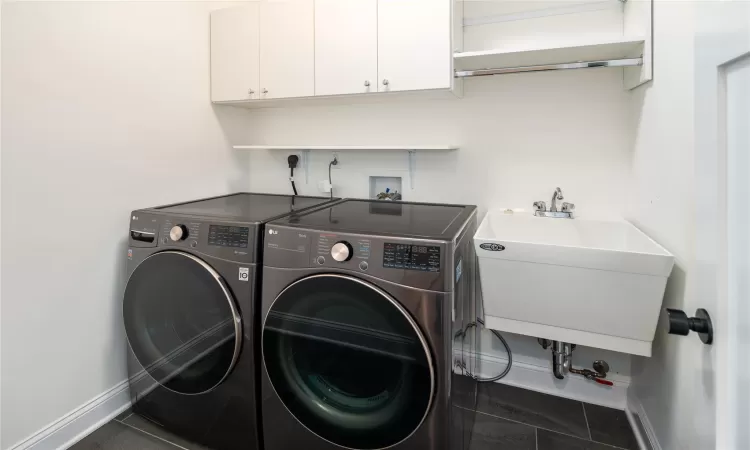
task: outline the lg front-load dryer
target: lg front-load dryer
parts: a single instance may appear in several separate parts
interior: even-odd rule
[[[124,325],[129,346],[128,363],[133,412],[190,441],[220,450],[259,449],[257,391],[256,308],[263,227],[266,221],[298,211],[328,203],[332,199],[280,195],[240,193],[232,195],[133,211],[131,215],[127,262],[128,279],[123,300]]]
[[[468,448],[476,405],[476,382],[460,372],[476,373],[468,353],[475,341],[465,338],[476,316],[475,255],[471,240],[477,226],[475,206],[426,204],[361,200],[345,200],[327,207],[290,216],[268,223],[265,238],[262,301],[262,418],[265,450],[337,450],[342,449],[459,450]]]

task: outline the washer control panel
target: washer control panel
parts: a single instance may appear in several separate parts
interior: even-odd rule
[[[162,245],[170,244],[185,245],[193,248],[197,248],[201,234],[201,222],[183,220],[176,218],[166,217],[162,222],[160,237]]]
[[[167,215],[157,214],[150,211],[133,211],[131,218],[129,240],[129,248],[152,247],[160,247],[172,249],[183,249],[232,261],[253,262],[257,253],[254,243],[254,234],[256,230],[251,225],[215,222],[209,219],[203,220],[197,217],[182,217],[175,215]]]
[[[248,248],[249,227],[229,226],[209,224],[208,239],[208,245],[211,246],[227,247],[244,248]]]

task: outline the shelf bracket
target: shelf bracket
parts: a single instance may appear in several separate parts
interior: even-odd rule
[[[415,187],[415,183],[416,161],[416,150],[412,149],[413,150],[407,150],[408,156],[408,164],[410,188],[413,190]]]
[[[302,150],[303,158],[303,165],[305,177],[305,184],[309,184],[309,166],[310,150],[308,149],[304,149],[306,150]]]

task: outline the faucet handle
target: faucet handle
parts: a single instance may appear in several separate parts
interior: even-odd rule
[[[541,212],[547,211],[546,204],[544,201],[537,201],[533,203],[534,210],[537,211],[543,211]]]
[[[575,204],[566,202],[563,202],[562,205],[562,212],[573,212],[575,209]]]

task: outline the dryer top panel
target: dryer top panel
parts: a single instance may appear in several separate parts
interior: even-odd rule
[[[161,212],[185,215],[206,217],[250,223],[262,223],[292,213],[330,202],[333,199],[326,197],[313,197],[251,193],[237,193],[235,194],[152,208]]]
[[[457,235],[476,209],[476,206],[401,202],[393,201],[348,199],[324,208],[292,215],[276,220],[272,224],[335,232],[342,232],[449,241]]]

